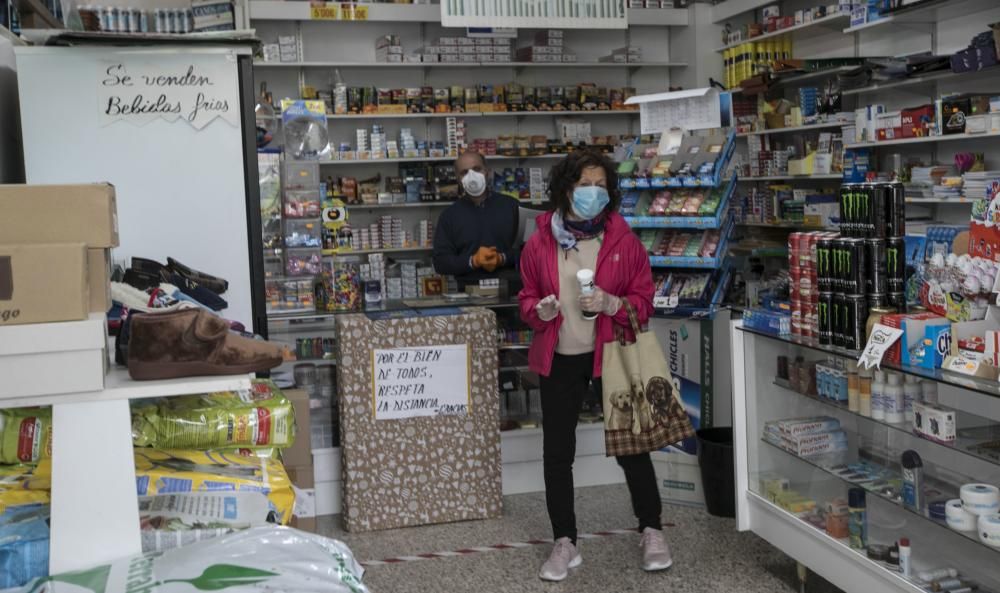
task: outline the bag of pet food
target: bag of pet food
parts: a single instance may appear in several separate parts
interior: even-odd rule
[[[295,428],[292,404],[270,380],[255,380],[248,392],[229,391],[198,395],[166,398],[135,404],[132,411],[133,440],[134,446],[174,449],[219,450],[245,448],[285,448],[293,443]]]
[[[0,589],[21,586],[33,579],[46,576],[48,572],[49,554],[49,506],[34,504],[0,511]]]
[[[51,408],[13,408],[0,411],[0,464],[32,464],[51,457],[52,435]]]
[[[0,465],[0,490],[22,490],[47,491],[51,489],[51,461],[46,459],[33,466],[25,465]]]
[[[221,536],[235,531],[266,524],[276,518],[265,495],[258,492],[200,492],[168,494],[139,498],[139,511],[143,552],[162,551]]]
[[[127,558],[85,570],[39,578],[9,593],[193,593],[209,591],[232,593],[251,593],[259,591],[276,591],[322,593],[369,593],[361,581],[364,571],[345,544],[339,541],[285,527],[269,526],[257,527],[181,548]]]
[[[295,497],[290,480],[281,462],[274,458],[262,458],[215,451],[168,450],[136,448],[135,453],[137,492],[140,497],[167,494],[198,492],[247,491],[265,494],[277,523],[286,524],[291,520]]]

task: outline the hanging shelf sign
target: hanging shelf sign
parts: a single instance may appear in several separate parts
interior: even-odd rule
[[[239,105],[234,101],[239,95],[236,72],[232,55],[219,55],[216,61],[200,60],[196,66],[183,56],[157,56],[155,60],[146,60],[140,54],[132,58],[125,56],[116,60],[99,62],[95,73],[99,110],[103,127],[123,120],[141,126],[159,118],[172,122],[183,122],[199,130],[219,117],[235,127],[239,125],[240,115]]]
[[[626,0],[441,0],[442,27],[488,27],[586,29],[624,29],[628,27]]]
[[[708,87],[696,89],[634,96],[626,100],[626,105],[640,105],[640,125],[642,134],[657,134],[676,127],[683,130],[713,129],[721,127],[721,105],[719,92],[715,88]]]

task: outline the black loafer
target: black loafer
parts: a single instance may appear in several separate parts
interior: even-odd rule
[[[218,295],[225,293],[228,289],[228,281],[190,268],[182,264],[176,260],[168,257],[168,267],[172,272],[197,284],[198,285],[211,291]]]

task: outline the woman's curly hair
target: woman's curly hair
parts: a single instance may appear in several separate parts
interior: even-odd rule
[[[575,184],[580,180],[584,168],[599,167],[604,169],[607,180],[607,189],[610,199],[606,211],[616,211],[620,203],[621,197],[617,172],[617,168],[614,162],[605,155],[595,149],[580,149],[569,154],[552,168],[549,175],[548,191],[553,207],[565,217],[571,208],[571,198]]]

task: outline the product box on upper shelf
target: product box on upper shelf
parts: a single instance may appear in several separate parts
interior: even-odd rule
[[[82,320],[87,317],[90,307],[90,299],[88,281],[88,256],[86,246],[81,243],[40,243],[36,244],[0,244],[0,325],[10,325]]]
[[[83,242],[90,248],[110,248],[119,246],[115,190],[112,185],[105,183],[72,185],[0,185],[0,241],[8,243]]]

